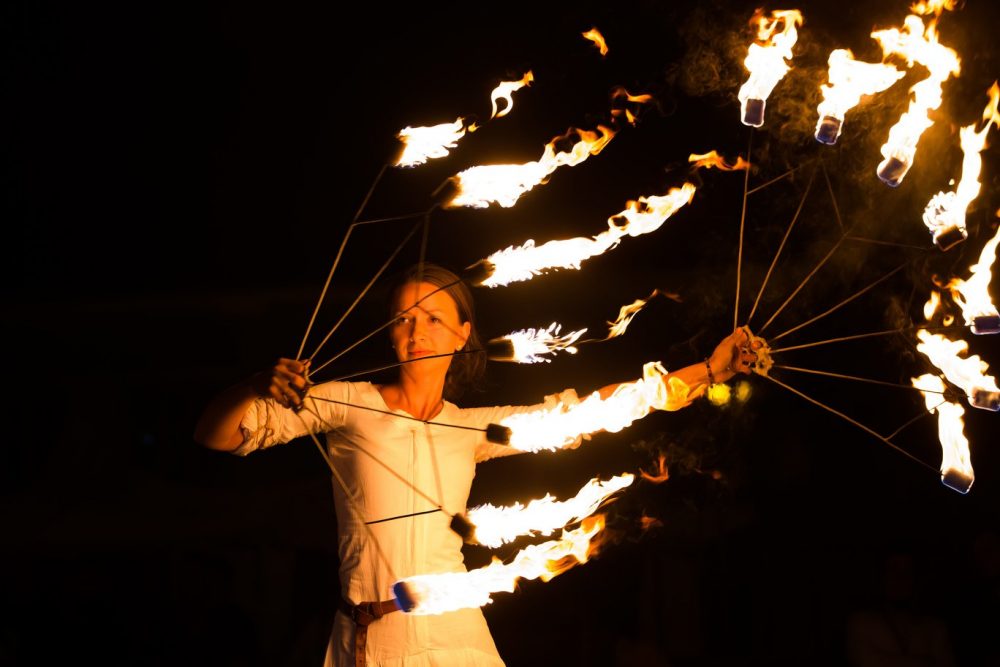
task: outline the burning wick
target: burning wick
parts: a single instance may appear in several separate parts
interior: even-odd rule
[[[773,89],[790,68],[786,61],[792,58],[792,47],[797,39],[797,26],[802,24],[802,14],[796,10],[774,10],[770,17],[763,16],[762,9],[758,11],[750,21],[757,24],[757,34],[756,41],[750,45],[744,64],[750,74],[749,78],[739,90],[738,97],[741,103],[742,121],[746,126],[761,127],[764,121],[765,100]]]
[[[905,75],[890,64],[861,62],[854,60],[852,52],[846,49],[838,49],[831,52],[828,61],[828,85],[821,86],[823,100],[818,108],[820,119],[817,124],[815,135],[816,140],[827,145],[835,144],[840,135],[846,112],[860,102],[861,97],[883,91]]]
[[[583,329],[560,336],[561,325],[554,322],[546,329],[536,329],[532,328],[514,332],[505,336],[490,340],[486,346],[487,355],[491,360],[524,363],[550,362],[542,355],[550,355],[562,350],[574,355],[578,350],[573,344],[588,330]]]

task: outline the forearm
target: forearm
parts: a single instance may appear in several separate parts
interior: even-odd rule
[[[240,424],[250,405],[259,395],[247,380],[231,387],[221,393],[207,405],[195,428],[194,440],[205,447],[216,450],[233,451],[243,443],[243,434],[240,428]]]

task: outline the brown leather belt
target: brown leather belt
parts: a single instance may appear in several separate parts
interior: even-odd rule
[[[366,667],[366,650],[367,626],[385,615],[399,610],[395,600],[389,600],[374,602],[362,602],[357,605],[353,605],[342,599],[338,608],[355,623],[355,640],[354,645],[355,667]]]

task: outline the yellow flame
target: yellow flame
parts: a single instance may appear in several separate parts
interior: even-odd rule
[[[608,48],[605,39],[595,26],[588,31],[581,33],[583,37],[593,42],[599,50],[602,56],[606,56],[608,52]]]
[[[595,553],[597,545],[595,539],[604,528],[604,515],[597,515],[584,520],[579,529],[562,532],[559,538],[522,549],[509,564],[495,559],[490,565],[472,571],[417,575],[402,580],[417,604],[410,613],[420,615],[438,614],[465,608],[476,608],[492,602],[491,594],[498,592],[513,592],[520,579],[548,581],[577,564],[584,563]]]
[[[447,123],[426,127],[406,127],[396,135],[404,145],[404,149],[394,166],[401,167],[411,167],[423,164],[428,160],[444,157],[449,154],[449,148],[454,148],[467,131],[464,125],[464,119],[460,117],[452,123]]]
[[[599,125],[597,133],[571,128],[566,134],[555,138],[547,144],[540,160],[522,164],[488,165],[476,166],[461,172],[452,178],[458,192],[452,200],[447,203],[447,207],[464,207],[485,208],[494,202],[503,207],[512,207],[523,194],[541,183],[557,169],[562,166],[574,166],[586,160],[589,156],[598,154],[614,136],[615,130]],[[580,137],[568,151],[556,152],[556,144],[573,136]]]
[[[632,474],[625,473],[605,481],[595,478],[582,487],[575,497],[560,502],[548,494],[540,499],[531,500],[526,506],[518,503],[508,507],[498,507],[487,504],[468,510],[467,517],[475,526],[476,541],[483,546],[495,548],[526,535],[551,535],[554,531],[591,515],[613,494],[631,485],[635,478]]]
[[[667,372],[658,361],[645,364],[642,379],[620,385],[605,399],[596,391],[581,401],[558,401],[553,407],[540,409],[532,412],[513,414],[500,422],[511,430],[510,446],[521,451],[534,452],[545,450],[553,451],[573,444],[581,436],[603,431],[618,432],[649,413],[652,409],[675,410],[688,404],[692,398],[690,389],[686,383],[674,376],[664,381]]]
[[[749,168],[750,164],[741,157],[738,156],[736,162],[732,164],[727,163],[724,158],[717,153],[717,151],[713,150],[704,154],[690,154],[688,160],[692,163],[694,168],[717,168],[723,171],[745,170]]]
[[[793,59],[792,48],[797,40],[797,28],[804,21],[799,10],[774,10],[769,17],[764,16],[762,11],[758,10],[751,21],[757,23],[757,39],[749,48],[744,64],[751,75],[739,90],[738,97],[742,105],[741,112],[746,117],[746,106],[749,99],[764,101],[778,83],[791,68],[785,61]]]
[[[936,18],[945,10],[954,10],[956,3],[952,0],[931,0],[926,3],[922,0],[911,5],[910,9],[912,13],[924,15],[934,14]]]
[[[648,94],[641,94],[635,95],[630,93],[622,86],[616,86],[611,93],[611,98],[613,105],[626,103],[643,104],[649,103],[654,99],[652,95]],[[611,111],[611,116],[616,119],[624,116],[627,122],[631,125],[635,125],[638,117],[632,110],[626,107],[618,108],[614,106]]]
[[[505,116],[513,109],[513,102],[512,93],[528,85],[534,81],[533,72],[529,70],[520,80],[500,83],[491,93],[491,100],[492,108],[491,119]],[[504,108],[498,112],[498,100],[504,99],[505,104]]]
[[[934,20],[930,20],[926,27],[919,16],[911,14],[905,18],[903,30],[891,29],[875,31],[870,35],[879,42],[885,56],[895,54],[906,58],[908,64],[918,63],[929,69],[929,75],[911,88],[911,101],[907,110],[890,130],[888,139],[881,149],[884,159],[878,169],[880,176],[896,161],[901,165],[898,178],[893,179],[897,185],[911,165],[915,156],[917,143],[922,134],[932,123],[929,112],[938,108],[942,100],[942,85],[950,76],[960,74],[960,61],[955,51],[939,43]]]
[[[510,341],[514,350],[513,361],[520,363],[527,363],[550,362],[543,355],[552,354],[561,349],[573,355],[579,350],[572,345],[588,330],[586,328],[568,333],[560,336],[561,325],[553,322],[547,329],[537,329],[531,328],[514,332],[502,338]]]
[[[930,321],[941,305],[941,297],[939,292],[935,291],[931,291],[929,299],[924,305],[923,312],[925,320]]]
[[[609,322],[609,334],[606,340],[620,336],[624,334],[628,326],[636,314],[642,310],[646,304],[658,294],[660,290],[655,290],[645,299],[637,299],[631,304],[621,307],[618,317],[614,322]]]
[[[922,390],[927,410],[932,413],[937,412],[939,439],[942,449],[942,460],[941,467],[942,477],[957,474],[967,479],[970,487],[974,475],[969,448],[969,444],[963,432],[964,422],[964,409],[961,405],[943,400],[941,392],[945,391],[944,382],[936,375],[926,374],[912,380],[913,386]]]
[[[854,60],[853,53],[846,48],[832,51],[828,59],[828,83],[821,86],[823,99],[818,108],[820,124],[826,116],[843,121],[848,111],[859,103],[862,96],[874,94],[885,90],[905,75],[905,71],[900,71],[890,64],[882,63],[869,63]]]
[[[992,303],[989,291],[989,285],[992,279],[991,270],[996,258],[997,249],[1000,244],[1000,226],[996,233],[984,246],[980,254],[978,262],[970,267],[971,277],[967,281],[957,278],[953,279],[947,286],[954,300],[961,308],[967,325],[972,325],[976,317],[996,317],[998,313],[996,306]]]
[[[629,201],[625,210],[609,219],[609,229],[594,237],[578,237],[571,239],[550,241],[538,247],[532,239],[519,246],[512,246],[494,253],[485,260],[493,266],[493,273],[480,284],[490,287],[502,286],[519,281],[525,281],[552,269],[580,269],[582,262],[591,257],[599,255],[617,246],[624,236],[637,236],[655,231],[682,206],[690,202],[696,189],[692,183],[686,183],[680,188],[673,188],[664,196],[640,197],[638,201]],[[626,224],[619,224],[623,218]]]
[[[990,366],[977,355],[963,357],[968,351],[968,343],[963,340],[950,340],[939,334],[933,334],[921,328],[916,334],[920,342],[917,346],[917,350],[924,354],[945,376],[953,384],[959,387],[970,397],[976,389],[999,393],[995,378],[986,374]]]

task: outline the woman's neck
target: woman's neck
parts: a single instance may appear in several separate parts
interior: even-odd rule
[[[416,376],[406,373],[401,373],[396,383],[391,385],[386,385],[381,388],[383,398],[391,409],[401,409],[418,419],[427,420],[432,419],[440,410],[443,404],[442,398],[445,379]]]

